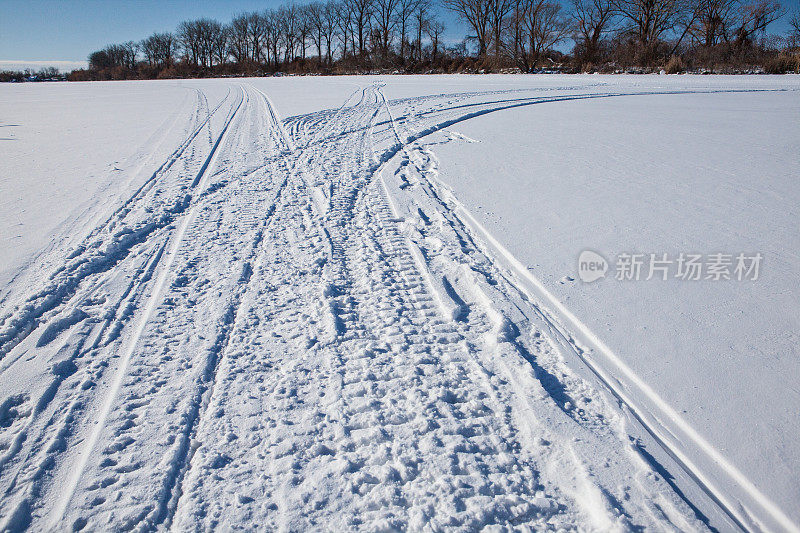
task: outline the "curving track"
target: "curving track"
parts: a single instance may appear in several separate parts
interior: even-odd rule
[[[573,371],[563,360],[562,351],[582,348],[539,302],[436,177],[435,142],[422,143],[432,133],[458,138],[446,129],[464,119],[498,109],[565,99],[623,96],[562,86],[567,96],[528,96],[516,91],[437,95],[387,102],[378,83],[357,91],[338,108],[282,121],[267,95],[250,85],[234,85],[218,107],[209,108],[200,91],[192,131],[145,184],[77,249],[60,251],[58,266],[35,273],[32,291],[18,284],[4,300],[0,330],[0,525],[7,530],[117,530],[266,529],[471,530],[493,525],[534,529],[636,530],[642,527],[670,530],[746,527],[743,510],[729,508],[710,487],[684,493],[630,432],[654,436],[643,416],[632,429],[624,411],[597,387],[612,384]],[[666,468],[690,468],[680,461]]]

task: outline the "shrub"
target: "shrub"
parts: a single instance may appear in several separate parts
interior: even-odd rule
[[[783,74],[797,71],[800,67],[800,56],[794,57],[783,53],[775,57],[769,59],[765,62],[764,67],[765,72],[769,74]]]
[[[67,76],[68,81],[93,81],[97,79],[96,72],[84,69],[80,69],[74,70]]]
[[[682,59],[678,56],[672,55],[666,65],[665,70],[666,74],[676,74],[684,72],[686,70],[685,65]]]

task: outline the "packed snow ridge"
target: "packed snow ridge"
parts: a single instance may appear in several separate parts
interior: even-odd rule
[[[214,99],[197,87],[183,137],[137,188],[74,241],[48,247],[7,283],[0,295],[0,526],[4,531],[79,530],[501,530],[669,531],[798,530],[795,522],[638,377],[502,246],[440,178],[436,145],[473,141],[449,128],[469,119],[502,110],[573,100],[721,91],[717,89],[621,89],[595,84],[453,92],[388,100],[381,82],[364,82],[334,108],[282,118],[267,94],[247,80],[227,83]]]

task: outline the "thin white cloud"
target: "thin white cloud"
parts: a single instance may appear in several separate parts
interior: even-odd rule
[[[48,67],[54,67],[63,72],[68,72],[76,69],[87,68],[88,65],[86,61],[73,61],[51,60],[0,60],[0,70],[22,71],[26,69],[37,70]]]

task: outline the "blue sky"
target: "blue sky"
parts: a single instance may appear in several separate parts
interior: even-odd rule
[[[208,17],[227,22],[237,13],[275,7],[285,2],[279,0],[51,0],[0,0],[0,60],[84,61],[91,52],[108,44],[141,39],[156,31],[173,31],[180,21],[193,18]],[[461,39],[462,29],[458,22],[447,18],[448,35]]]
[[[227,23],[236,13],[274,7],[280,4],[281,0],[0,0],[0,62],[19,61],[84,61],[90,52],[112,43],[141,39],[156,31],[173,31],[180,21],[200,17],[211,17]],[[448,14],[445,21],[448,28],[445,40],[460,40],[466,29]],[[783,20],[771,27],[771,32],[784,32],[788,24]],[[800,0],[784,0],[784,6],[795,7]]]

